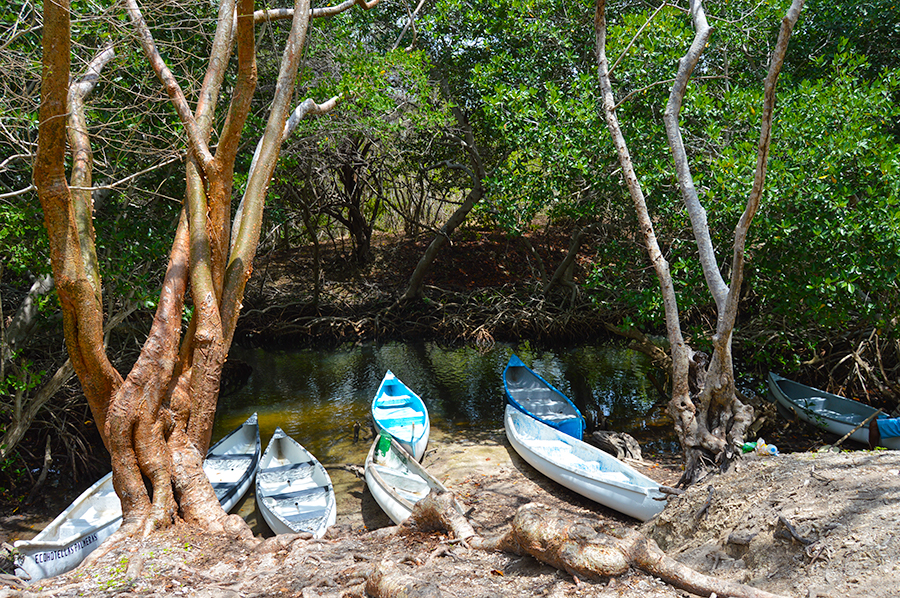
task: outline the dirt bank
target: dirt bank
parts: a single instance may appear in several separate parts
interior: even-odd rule
[[[833,598],[896,596],[900,581],[900,454],[890,451],[840,453],[798,453],[771,458],[749,457],[734,471],[694,487],[670,504],[657,519],[640,526],[673,556],[700,571],[746,583],[787,596]],[[391,560],[403,573],[432,586],[440,595],[461,597],[550,596],[689,597],[640,571],[603,583],[577,580],[526,557],[470,550],[439,533],[397,535],[359,480],[341,503],[337,524],[323,541],[300,541],[275,552],[250,551],[224,538],[205,536],[184,525],[110,554],[89,570],[80,570],[23,590],[2,590],[0,596],[192,596],[259,597],[265,596],[336,597],[360,584],[381,560]],[[551,482],[523,463],[507,444],[501,430],[461,444],[440,437],[433,442],[424,464],[461,498],[477,531],[486,536],[503,530],[518,507],[532,501],[545,503],[566,515],[636,527],[639,523],[584,499]],[[647,464],[645,473],[669,485],[680,475],[676,467]]]

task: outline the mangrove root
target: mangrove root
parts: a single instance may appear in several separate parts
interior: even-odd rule
[[[451,532],[457,539],[465,543],[470,538],[478,536],[466,517],[454,494],[450,492],[437,493],[433,491],[415,505],[412,514],[400,527],[399,531],[403,532],[413,526],[423,531],[432,530],[439,530]]]
[[[383,561],[378,566],[373,574],[368,577],[365,587],[366,595],[376,598],[439,598],[443,595],[438,586],[402,573],[398,571],[397,566],[388,561]]]
[[[692,569],[665,554],[654,541],[635,531],[598,526],[593,522],[582,520],[565,520],[547,506],[531,503],[519,508],[508,532],[493,538],[483,538],[475,534],[470,524],[453,507],[452,492],[437,496],[433,493],[416,505],[410,518],[421,527],[436,527],[440,525],[473,548],[509,552],[520,555],[527,555],[581,579],[599,580],[624,574],[633,567],[655,576],[678,588],[703,596],[717,595],[735,598],[781,598],[776,595],[750,586],[708,576]]]

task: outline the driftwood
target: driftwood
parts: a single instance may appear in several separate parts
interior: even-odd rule
[[[476,533],[469,522],[453,508],[454,495],[449,492],[438,494],[432,493],[416,505],[409,519],[400,529],[415,526],[427,529],[442,528],[472,548],[483,550],[501,551],[530,556],[580,579],[600,580],[624,574],[631,568],[636,568],[655,576],[678,588],[703,596],[717,595],[735,598],[781,598],[777,595],[749,586],[708,576],[692,569],[665,554],[654,541],[635,531],[601,527],[590,521],[562,519],[556,512],[543,505],[533,503],[522,506],[517,512],[508,531],[502,535],[491,538],[483,538]]]

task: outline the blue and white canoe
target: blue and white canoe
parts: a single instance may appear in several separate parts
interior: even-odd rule
[[[572,401],[526,365],[516,355],[512,355],[504,371],[504,387],[508,403],[528,415],[578,440],[582,440],[585,428],[585,419]]]
[[[316,538],[321,538],[336,519],[336,501],[330,476],[316,458],[300,444],[288,435],[279,427],[275,431],[262,457],[256,479],[256,502],[264,520],[275,534],[310,533]]]
[[[381,382],[372,403],[371,413],[378,436],[384,432],[389,434],[411,455],[419,462],[424,455],[430,434],[430,425],[428,412],[423,400],[397,378],[389,369]]]
[[[16,541],[14,545],[18,554],[16,558],[16,575],[32,582],[64,573],[77,567],[84,558],[120,527],[122,519],[121,503],[114,489],[110,472],[85,491],[33,539]],[[249,488],[257,469],[260,456],[260,440],[256,413],[211,447],[203,464],[204,470],[211,482],[218,498],[226,512],[235,506]]]
[[[572,437],[523,413],[507,403],[505,410],[505,427],[508,440],[519,455],[534,468],[556,482],[596,502],[642,521],[648,520],[660,512],[666,505],[665,496],[659,489],[659,484],[606,452]]]

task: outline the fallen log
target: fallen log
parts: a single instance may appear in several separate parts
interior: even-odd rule
[[[584,520],[565,520],[558,513],[543,505],[532,503],[519,508],[508,531],[494,538],[483,538],[476,533],[469,522],[452,507],[454,496],[449,492],[438,494],[433,493],[415,505],[410,517],[400,529],[414,525],[424,529],[443,528],[474,549],[510,552],[522,556],[527,555],[580,579],[600,580],[621,575],[633,567],[655,576],[678,588],[703,596],[715,595],[736,598],[783,598],[777,595],[746,585],[716,578],[698,572],[668,556],[654,541],[635,531],[619,529]]]

